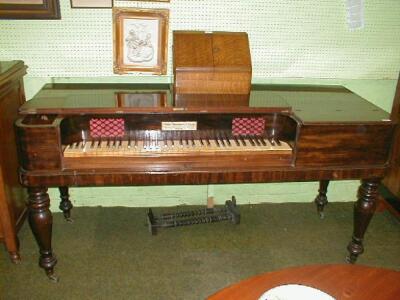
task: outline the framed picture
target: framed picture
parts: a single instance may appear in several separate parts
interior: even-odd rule
[[[61,19],[60,11],[59,0],[0,0],[0,19]]]
[[[133,108],[148,107],[146,108],[157,107],[165,107],[167,104],[167,96],[166,92],[143,92],[141,93],[117,93],[117,106],[125,108],[129,107]]]
[[[113,8],[113,15],[114,37],[114,73],[121,74],[125,74],[131,72],[148,72],[154,74],[166,74],[167,56],[167,47],[168,27],[169,11],[165,9],[150,10],[146,9],[127,9]]]
[[[71,0],[71,8],[112,8],[113,6],[113,0]]]

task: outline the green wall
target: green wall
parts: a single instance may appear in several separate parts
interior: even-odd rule
[[[279,1],[265,0],[173,0],[169,3],[138,1],[113,1],[119,7],[168,8],[170,12],[170,20],[168,74],[164,76],[153,76],[138,74],[119,76],[112,73],[113,49],[111,9],[70,9],[69,0],[60,0],[62,20],[0,20],[0,60],[22,59],[29,67],[25,83],[26,93],[28,100],[47,82],[171,82],[172,62],[171,30],[196,30],[245,31],[249,34],[252,58],[254,83],[287,83],[342,84],[385,110],[390,111],[400,64],[400,0],[365,1],[365,28],[357,30],[349,30],[346,21],[346,1],[316,0],[283,0]],[[312,201],[318,189],[318,183],[306,183],[218,185],[206,186],[175,186],[96,188],[71,188],[72,200],[76,206],[82,205],[93,206],[97,205],[152,206],[190,204],[204,204],[208,196],[215,196],[218,203],[222,203],[234,194],[241,203],[301,201]],[[350,201],[355,199],[358,181],[342,181],[332,183],[329,195],[330,201]],[[52,188],[50,195],[56,199],[58,192]]]

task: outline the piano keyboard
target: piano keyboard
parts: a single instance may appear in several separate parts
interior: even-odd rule
[[[141,137],[123,138],[120,137],[88,140],[73,143],[65,147],[64,153],[64,157],[101,156],[137,156],[159,154],[209,153],[255,151],[292,151],[291,147],[285,142],[272,138],[254,136],[238,137],[229,137],[226,135],[218,135],[212,138],[196,138],[183,136],[178,138],[174,137],[160,138],[158,134],[153,135],[149,134]]]

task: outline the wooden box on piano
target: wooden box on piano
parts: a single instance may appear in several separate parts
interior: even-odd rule
[[[232,32],[216,32],[210,33],[195,31],[175,31],[173,34],[173,44],[174,94],[249,94],[251,85],[251,81],[252,69],[248,37],[246,33]]]

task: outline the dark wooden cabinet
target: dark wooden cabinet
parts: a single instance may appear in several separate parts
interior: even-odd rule
[[[391,167],[387,175],[383,181],[384,185],[389,189],[391,193],[399,199],[400,197],[400,129],[398,124],[394,135],[392,151]],[[397,86],[392,108],[391,116],[392,120],[399,122],[400,118],[400,74],[398,79]]]
[[[19,183],[18,174],[18,162],[14,130],[14,123],[18,115],[18,109],[21,104],[25,102],[25,98],[23,84],[23,77],[26,73],[26,66],[20,61],[11,61],[9,62],[0,62],[0,241],[4,242],[6,250],[9,252],[10,257],[13,262],[18,262],[20,259],[17,232],[25,217],[26,211],[26,193]]]

